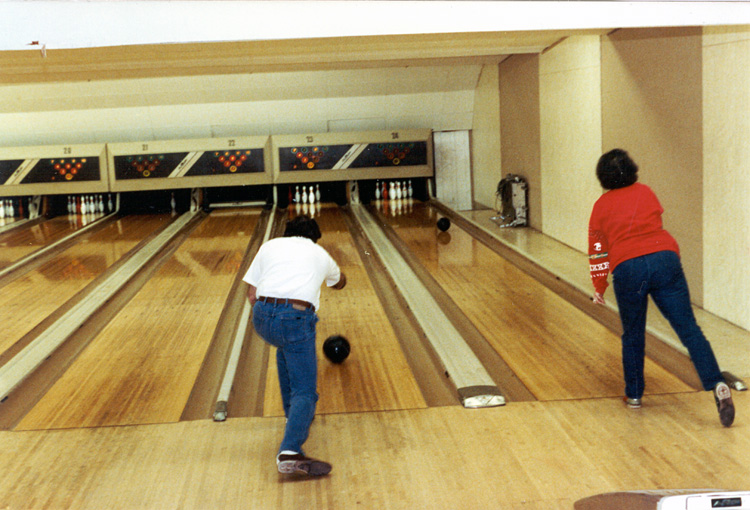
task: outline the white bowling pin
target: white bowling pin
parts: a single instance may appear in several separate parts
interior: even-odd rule
[[[315,196],[316,202],[320,202],[321,196],[320,191],[319,184],[316,184],[316,189]]]
[[[310,185],[309,192],[308,202],[312,204],[313,203],[315,202],[315,196],[314,189],[312,185]]]
[[[298,184],[295,189],[294,201],[295,203],[299,203],[300,201],[300,192]]]
[[[379,181],[376,181],[375,190],[375,196],[376,200],[381,198],[381,194]]]
[[[308,199],[307,188],[308,187],[304,186],[302,188],[302,200],[303,204],[306,204]]]
[[[412,181],[410,179],[408,182],[408,196],[410,199],[413,195]]]

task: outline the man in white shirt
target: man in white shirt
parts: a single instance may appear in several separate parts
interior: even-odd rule
[[[347,279],[335,261],[324,248],[316,244],[321,235],[317,222],[307,216],[297,216],[288,223],[283,237],[270,240],[262,245],[243,280],[249,284],[248,297],[253,307],[253,324],[257,333],[267,342],[277,348],[277,365],[283,405],[287,421],[285,432],[277,457],[277,468],[280,473],[296,473],[314,476],[327,475],[331,470],[331,464],[307,457],[302,451],[302,446],[308,437],[318,398],[317,388],[316,324],[322,282],[334,289],[343,289]]]

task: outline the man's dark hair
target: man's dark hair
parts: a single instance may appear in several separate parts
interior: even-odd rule
[[[310,239],[314,242],[321,238],[321,233],[317,222],[313,219],[306,215],[300,215],[287,222],[284,234],[284,237],[304,237]]]
[[[637,173],[639,168],[630,157],[627,152],[621,149],[613,149],[600,157],[596,169],[596,174],[603,188],[609,190],[621,188],[634,184],[638,179]]]

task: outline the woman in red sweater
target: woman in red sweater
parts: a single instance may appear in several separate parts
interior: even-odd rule
[[[721,422],[727,428],[734,421],[734,408],[729,387],[724,380],[712,349],[696,322],[691,305],[688,287],[680,261],[678,243],[662,226],[661,217],[663,210],[656,196],[649,187],[637,182],[637,166],[624,150],[614,149],[601,157],[597,165],[596,174],[605,192],[594,205],[589,224],[589,249],[590,271],[595,290],[594,303],[603,304],[608,274],[612,272],[614,289],[623,328],[622,351],[627,406],[639,409],[644,389],[645,329],[649,294],[688,350],[705,390],[713,390]]]

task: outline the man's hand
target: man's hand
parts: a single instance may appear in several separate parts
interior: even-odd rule
[[[254,285],[249,285],[247,296],[251,306],[254,305],[257,300],[257,296],[256,293],[257,289]]]
[[[337,290],[343,289],[346,285],[347,281],[346,276],[343,272],[341,272],[339,281],[334,285],[330,288]]]

